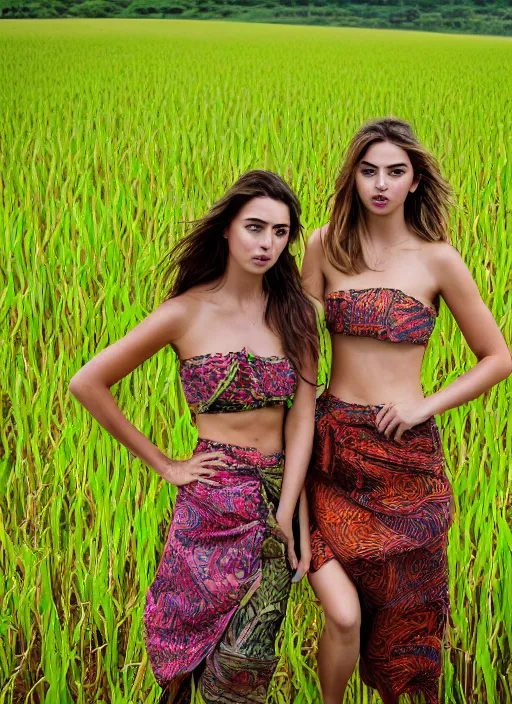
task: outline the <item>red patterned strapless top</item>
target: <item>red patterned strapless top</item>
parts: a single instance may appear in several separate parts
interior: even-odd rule
[[[325,305],[325,317],[327,329],[332,333],[354,336],[364,336],[392,342],[404,342],[426,346],[434,328],[437,315],[436,310],[399,289],[379,287],[377,288],[355,289],[335,291],[327,294]]]
[[[297,380],[294,368],[288,358],[275,356],[267,357],[252,354],[245,348],[236,352],[199,355],[180,361],[180,375],[185,396],[193,416],[198,413],[209,413],[232,412],[285,404],[290,405],[296,386]]]

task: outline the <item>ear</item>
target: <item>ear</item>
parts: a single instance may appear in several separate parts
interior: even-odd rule
[[[421,178],[421,174],[419,174],[414,180],[409,190],[410,193],[414,193],[416,190],[420,182]]]
[[[228,233],[227,229],[225,230],[224,231],[222,237],[226,239],[228,238]]]

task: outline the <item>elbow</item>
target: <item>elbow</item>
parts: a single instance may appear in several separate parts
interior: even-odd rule
[[[498,383],[508,378],[512,373],[512,358],[508,350],[504,353],[494,356],[495,372],[496,379],[495,383]]]
[[[81,389],[83,389],[83,384],[79,373],[76,373],[71,379],[68,385],[68,389],[71,394],[76,398],[80,397]]]
[[[502,373],[503,373],[502,380],[504,380],[508,378],[512,373],[512,357],[509,352],[504,358],[503,362]]]
[[[477,355],[478,362],[484,362],[487,366],[488,364],[490,387],[508,378],[512,373],[512,357],[508,349],[498,351],[485,354]]]
[[[87,393],[94,385],[91,380],[87,375],[84,375],[82,370],[79,370],[71,379],[68,385],[68,390],[77,400],[81,401]]]

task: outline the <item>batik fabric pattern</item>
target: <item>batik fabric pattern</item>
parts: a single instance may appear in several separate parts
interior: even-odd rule
[[[426,346],[435,326],[438,311],[399,289],[378,287],[376,288],[339,290],[329,293],[326,297],[325,305],[326,309],[325,315],[326,325],[330,333],[354,336],[363,336],[397,343],[404,342]]]
[[[376,416],[382,406],[369,406],[347,403],[326,392],[317,401],[314,449],[307,484],[312,524],[312,571],[316,571],[329,560],[337,559],[358,589],[362,612],[360,672],[364,682],[378,690],[386,704],[397,704],[400,694],[423,695],[427,704],[437,704],[443,640],[449,609],[447,558],[447,534],[452,514],[452,491],[444,471],[444,460],[438,428],[433,417],[403,433],[401,444],[377,431]]]
[[[220,353],[200,355],[180,361],[180,373],[184,394],[194,419],[197,413],[235,412],[276,405],[291,405],[297,381],[296,373],[289,359],[277,356],[265,357],[254,355],[245,348],[241,350],[224,354]]]
[[[148,591],[144,617],[146,643],[150,661],[155,677],[164,690],[161,703],[190,704],[193,690],[199,692],[199,700],[208,704],[263,704],[278,660],[275,654],[275,640],[286,612],[292,574],[287,558],[285,545],[275,519],[282,479],[284,457],[282,453],[263,455],[256,449],[200,439],[194,452],[221,451],[227,456],[228,468],[217,471],[213,478],[215,485],[198,481],[179,487],[173,517],[161,561],[154,581]]]

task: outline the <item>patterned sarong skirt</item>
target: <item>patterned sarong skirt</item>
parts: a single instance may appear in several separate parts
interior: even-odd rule
[[[292,577],[285,546],[275,520],[283,473],[284,454],[264,455],[254,448],[236,446],[200,439],[193,453],[221,451],[226,455],[229,467],[215,472],[214,485],[197,481],[179,488],[168,536],[156,576],[147,593],[144,620],[146,644],[152,669],[158,683],[164,688],[161,703],[186,704],[194,700],[208,704],[263,704],[278,660],[275,654],[275,640],[286,612]]]
[[[437,703],[443,638],[449,610],[447,559],[447,534],[452,514],[452,491],[444,471],[444,458],[438,428],[433,417],[405,432],[400,443],[386,437],[376,428],[376,416],[381,407],[346,403],[326,391],[317,401],[314,448],[307,484],[312,526],[312,571],[316,571],[330,559],[337,559],[358,589],[362,611],[360,673],[364,682],[378,690],[386,704],[395,704],[401,694],[422,694],[428,704]]]

